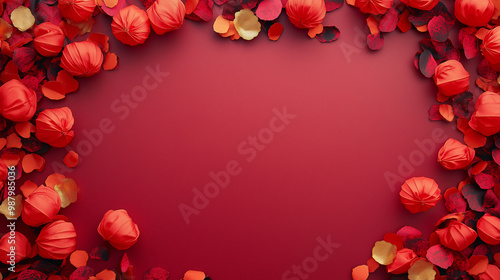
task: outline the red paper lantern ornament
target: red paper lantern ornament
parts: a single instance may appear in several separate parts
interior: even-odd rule
[[[439,2],[439,0],[402,0],[402,2],[407,4],[410,7],[421,10],[430,10],[434,8]]]
[[[393,4],[393,0],[356,0],[354,4],[357,8],[359,8],[361,12],[375,15],[384,14],[387,10],[391,8]]]
[[[31,251],[31,245],[26,237],[22,233],[15,231],[11,231],[2,236],[0,240],[0,262],[7,264],[11,264],[15,265],[27,257],[28,257]],[[15,245],[14,255],[11,256],[11,246]],[[12,240],[15,240],[15,243],[12,243]]]
[[[32,192],[29,196],[25,201],[21,217],[26,224],[30,226],[37,227],[44,224],[51,222],[56,215],[59,211],[61,207],[61,200],[59,196],[56,191],[51,188],[43,186],[40,186]]]
[[[93,75],[99,72],[101,68],[103,61],[103,54],[100,48],[94,42],[88,41],[83,41],[81,42],[76,42],[69,44],[64,48],[63,53],[61,60],[61,67],[70,73],[71,75],[76,76],[88,77]]]
[[[17,122],[25,122],[30,120],[35,113],[37,106],[37,98],[36,94],[33,90],[29,89],[21,82],[13,79],[0,86],[0,114],[5,118]]]
[[[401,188],[400,195],[402,204],[412,213],[417,213],[421,212],[426,211],[435,206],[440,199],[442,198],[440,194],[441,192],[436,182],[432,179],[424,177],[415,177],[405,181]]]
[[[168,32],[178,29],[182,26],[185,14],[185,7],[182,1],[178,0],[156,0],[147,10],[147,14],[152,26],[155,33],[161,35]]]
[[[486,243],[492,245],[496,245],[500,244],[500,219],[487,213],[482,217],[481,217],[477,223],[477,231],[480,238],[482,240]]]
[[[499,94],[488,91],[483,93],[479,96],[477,101],[475,105],[475,110],[469,122],[469,126],[473,129],[482,134],[486,136],[490,136],[499,132],[500,132],[500,96]]]
[[[441,148],[438,153],[438,162],[445,168],[449,170],[454,170],[463,169],[469,166],[473,160],[475,156],[475,150],[465,145],[454,139],[450,138],[444,144]]]
[[[313,28],[317,26],[322,23],[326,14],[326,8],[324,0],[288,0],[286,4],[286,12],[290,21],[291,21],[293,25],[299,28],[308,29]]]
[[[74,119],[71,110],[66,107],[62,107],[64,108],[48,109],[41,112],[38,116],[36,120],[36,131],[35,135],[39,140],[48,144],[55,147],[65,147],[72,140],[74,136],[74,131],[70,129],[72,129],[74,123]]]
[[[122,9],[113,17],[113,21],[111,25],[112,31],[115,37],[121,42],[128,45],[134,46],[139,44],[143,44],[149,36],[150,30],[150,25],[147,13],[143,10],[134,5],[126,7]]]
[[[59,0],[58,3],[59,10],[61,11],[62,16],[74,22],[83,22],[88,20],[94,11],[96,4],[96,0]]]
[[[98,232],[104,240],[108,241],[114,247],[120,250],[124,250],[129,248],[136,243],[140,234],[138,227],[132,220],[128,214],[126,210],[121,209],[116,211],[110,210],[106,212],[103,218],[98,227]]]
[[[38,251],[38,253],[41,257],[49,259],[60,260],[64,259],[70,255],[76,248],[76,232],[72,223],[61,220],[56,220],[43,227],[36,240],[36,244]]]
[[[410,249],[405,248],[398,251],[397,252],[395,257],[392,263],[388,265],[387,264],[387,269],[388,273],[397,274],[402,274],[408,272],[413,262],[418,256]]]
[[[437,234],[442,245],[450,249],[457,251],[462,251],[473,243],[477,237],[477,233],[473,229],[462,223],[455,220],[451,220],[446,228],[436,230],[436,234]]]
[[[461,22],[466,25],[477,27],[479,27],[487,25],[491,18],[495,9],[493,2],[490,0],[480,0],[482,1],[474,0],[455,0],[455,17]]]
[[[50,57],[55,56],[60,53],[63,47],[65,36],[61,28],[58,26],[50,22],[44,22],[37,26],[34,31],[35,38],[34,39],[34,45],[37,52],[46,57]]]
[[[441,94],[448,96],[453,96],[469,90],[469,81],[470,75],[459,61],[455,60],[448,60],[436,66],[435,73],[433,78],[438,89]]]
[[[500,63],[500,26],[497,26],[486,33],[485,37],[483,38],[483,42],[481,46],[481,50],[483,55],[488,62],[494,66]],[[493,67],[496,68],[498,67]]]

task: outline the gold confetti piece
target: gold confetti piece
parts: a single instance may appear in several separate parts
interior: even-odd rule
[[[392,263],[395,257],[397,250],[397,246],[385,241],[380,241],[376,242],[372,250],[372,256],[375,261],[382,265],[388,265]]]
[[[17,28],[18,30],[22,32],[27,30],[31,28],[34,24],[35,23],[35,19],[29,8],[23,6],[19,6],[19,7],[13,10],[11,14],[11,20],[13,24],[13,26]]]
[[[249,9],[244,9],[235,13],[234,25],[240,37],[246,40],[251,40],[256,37],[259,33],[261,29],[261,25],[257,16]]]
[[[73,179],[69,178],[66,178],[61,181],[61,183],[54,186],[54,190],[57,192],[61,199],[61,206],[62,208],[66,208],[68,206],[72,203],[76,202],[77,198],[78,188],[76,183]]]
[[[423,259],[419,259],[421,260],[416,261],[408,271],[408,279],[411,280],[434,280],[436,275],[433,264]]]
[[[12,219],[17,218],[20,216],[23,209],[22,195],[20,193],[19,195],[11,197],[6,198],[2,203],[0,206],[0,213],[4,215],[7,219]]]

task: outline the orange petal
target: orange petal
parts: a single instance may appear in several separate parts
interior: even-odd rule
[[[54,188],[54,186],[61,183],[63,179],[67,178],[63,175],[58,173],[54,173],[50,175],[49,175],[45,181],[45,184],[47,187]]]
[[[199,2],[199,0],[187,0],[185,3],[186,14],[188,15],[192,13],[196,8]]]
[[[381,265],[372,258],[370,258],[369,260],[368,258],[367,265],[370,273],[371,273],[375,271],[376,271],[376,269]]]
[[[21,148],[22,146],[21,139],[17,134],[13,133],[7,137],[7,142],[6,147],[9,148]]]
[[[486,143],[487,139],[488,138],[483,135],[470,128],[464,134],[464,141],[469,147],[474,148],[478,148],[484,146]]]
[[[489,262],[488,257],[487,257],[483,255],[474,255],[469,258],[470,267],[466,270],[470,275],[477,275],[486,271]]]
[[[78,81],[70,74],[66,71],[65,70],[61,70],[58,74],[56,81],[63,85],[65,93],[68,93],[76,91],[78,89],[79,85]]]
[[[96,280],[115,280],[116,278],[116,274],[115,272],[111,270],[105,269],[96,275]]]
[[[7,140],[4,138],[0,138],[0,150],[2,150],[5,146],[7,144]]]
[[[104,4],[109,8],[113,8],[118,4],[118,0],[103,0]]]
[[[33,153],[29,154],[28,154],[23,158],[22,163],[23,169],[25,173],[30,173],[35,170],[40,171],[38,172],[42,171],[45,166],[45,162],[44,158],[37,154]]]
[[[317,25],[316,27],[312,28],[309,29],[308,34],[309,37],[312,38],[316,37],[316,35],[320,34],[323,30],[323,25],[321,24]]]
[[[20,188],[20,189],[22,193],[25,198],[28,198],[29,196],[38,186],[34,183],[29,180],[27,180]]]
[[[372,15],[370,15],[366,20],[368,26],[371,34],[376,34],[380,33],[379,26],[379,21]]]
[[[20,156],[17,154],[8,154],[4,153],[1,157],[1,160],[8,166],[15,166],[19,163],[20,159]]]
[[[109,52],[106,56],[103,63],[103,69],[106,70],[111,70],[115,69],[118,63],[118,58],[116,55],[116,54]]]
[[[452,106],[448,104],[443,104],[439,105],[439,112],[443,118],[449,122],[450,122],[454,119],[454,115]]]
[[[369,274],[369,269],[367,265],[360,265],[352,269],[352,276],[353,280],[365,280],[368,278]]]
[[[82,250],[75,250],[70,256],[70,263],[77,268],[81,267],[82,266],[86,266],[87,262],[89,258],[88,253]]]
[[[78,155],[77,153],[73,151],[69,151],[67,155],[64,157],[63,161],[66,166],[70,168],[77,166],[78,162]]]
[[[90,41],[95,43],[102,48],[103,52],[107,53],[109,50],[109,38],[107,35],[100,33],[91,33],[87,39],[87,41]]]
[[[42,92],[44,96],[52,100],[60,100],[65,98],[65,90],[64,85],[59,82],[55,81],[50,81],[45,83],[42,87]]]
[[[230,20],[226,19],[221,15],[219,15],[216,19],[213,25],[213,28],[216,33],[222,34],[227,33],[230,27]],[[187,4],[189,1],[185,3]]]

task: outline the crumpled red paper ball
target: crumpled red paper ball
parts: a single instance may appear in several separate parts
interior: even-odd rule
[[[43,227],[36,240],[36,244],[39,255],[44,258],[58,260],[66,259],[76,248],[76,232],[72,223],[61,220],[56,220]]]
[[[78,76],[87,77],[91,76],[99,72],[101,68],[103,61],[103,54],[101,50],[95,42],[86,41],[76,42],[69,44],[64,48],[63,53],[61,60],[61,67],[67,71],[74,76]]]
[[[58,5],[59,9],[61,12],[62,16],[74,22],[83,22],[88,20],[94,11],[95,7],[96,7],[95,0],[59,0]]]
[[[435,206],[440,199],[442,198],[440,194],[441,192],[436,182],[432,179],[424,177],[415,177],[405,181],[401,188],[400,195],[402,204],[412,213],[416,213],[426,211]]]
[[[401,249],[401,250],[397,251],[396,255],[392,263],[388,265],[387,266],[387,270],[389,273],[396,274],[402,274],[408,272],[411,266],[413,261],[418,257],[414,252],[413,250],[405,248]]]
[[[445,168],[449,170],[455,170],[462,169],[468,167],[473,160],[475,156],[475,150],[467,146],[452,138],[449,138],[444,144],[441,148],[438,153],[438,162]]]
[[[488,62],[494,66],[500,63],[500,26],[497,26],[486,33],[481,46],[481,50],[483,55]]]
[[[28,225],[35,227],[51,222],[56,215],[59,211],[61,207],[61,200],[59,196],[56,191],[51,188],[43,186],[39,186],[41,187],[36,188],[25,201],[21,217],[24,222]]]
[[[481,217],[477,223],[477,231],[480,238],[482,240],[486,243],[492,245],[496,245],[500,244],[500,219],[487,213],[482,217]]]
[[[0,86],[0,114],[5,118],[17,122],[22,122],[29,121],[35,113],[37,106],[37,98],[36,93],[32,90],[27,88],[23,83],[18,80],[11,80]]]
[[[179,0],[156,0],[147,10],[147,14],[151,23],[151,25],[156,34],[162,35],[162,34],[178,29],[182,26],[186,10],[183,2]]]
[[[477,233],[473,229],[462,223],[455,220],[451,220],[446,228],[436,230],[436,234],[437,234],[442,245],[450,249],[457,251],[462,251],[473,243],[477,237]]]
[[[480,274],[478,274],[478,279],[481,280],[496,280],[500,279],[500,269],[496,266],[488,263],[486,271]]]
[[[384,14],[387,10],[391,8],[393,4],[393,0],[356,0],[354,4],[357,8],[359,8],[361,12],[365,13],[369,13],[375,15]]]
[[[58,26],[50,22],[44,22],[36,27],[34,31],[35,36],[34,41],[35,50],[43,56],[48,57],[55,56],[60,53],[63,47],[65,36],[61,28]]]
[[[61,108],[51,109],[46,109],[39,114],[36,120],[36,131],[35,135],[39,140],[48,144],[55,147],[65,147],[72,140],[74,136],[74,131],[70,129],[72,129],[74,123],[74,119],[71,110],[66,107]]]
[[[486,136],[490,136],[499,132],[500,132],[500,95],[496,93],[487,91],[483,93],[479,96],[477,101],[475,105],[475,110],[469,122],[469,126],[473,129],[482,134]]]
[[[435,73],[433,78],[438,89],[441,94],[448,96],[453,96],[469,90],[469,81],[470,75],[459,61],[455,60],[448,60],[436,66]]]
[[[477,27],[486,26],[491,19],[495,8],[493,2],[490,0],[480,0],[482,1],[474,0],[455,0],[455,17],[461,22],[466,25]]]
[[[126,210],[121,209],[116,211],[110,210],[106,212],[103,218],[98,227],[98,232],[104,240],[108,241],[114,247],[120,250],[124,250],[129,248],[136,243],[140,234],[138,227],[132,220],[128,214]]]
[[[286,4],[286,12],[290,21],[291,21],[293,25],[299,28],[309,29],[317,26],[322,23],[325,17],[326,13],[326,8],[324,0],[288,0]]]
[[[143,10],[134,5],[126,7],[122,9],[113,17],[113,21],[111,25],[112,31],[115,37],[121,42],[128,45],[134,46],[139,44],[143,44],[149,36],[150,30],[150,25],[147,13]]]
[[[9,232],[3,235],[0,241],[0,262],[7,264],[11,261],[13,261],[15,265],[30,255],[31,249],[31,245],[26,237],[21,233],[17,231],[14,231],[14,239],[10,239],[11,233]],[[9,256],[11,249],[12,243],[9,243],[9,240],[15,240],[15,256]]]
[[[402,2],[407,4],[410,7],[421,10],[430,10],[436,6],[439,2],[439,0],[402,0]]]

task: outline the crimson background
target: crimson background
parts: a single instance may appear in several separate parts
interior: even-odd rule
[[[340,39],[332,44],[323,44],[307,38],[306,31],[294,28],[283,15],[280,20],[286,29],[278,42],[270,42],[263,33],[251,42],[225,40],[212,31],[211,23],[186,22],[180,30],[161,36],[153,35],[143,46],[127,47],[111,38],[111,48],[120,58],[120,69],[81,80],[80,89],[61,102],[45,101],[40,106],[47,108],[67,106],[74,110],[76,135],[70,146],[74,147],[86,138],[83,132],[98,128],[102,118],[110,118],[116,128],[104,138],[69,176],[75,179],[81,188],[78,202],[62,211],[74,223],[78,233],[78,249],[89,250],[96,246],[106,246],[95,229],[106,210],[125,208],[141,229],[140,241],[127,252],[139,277],[150,267],[161,266],[171,272],[171,279],[180,279],[187,269],[205,270],[214,280],[281,279],[284,272],[313,254],[317,237],[330,238],[341,246],[310,275],[308,279],[350,279],[351,268],[369,259],[374,242],[405,225],[417,226],[428,237],[433,225],[445,212],[443,203],[425,213],[412,215],[400,204],[398,192],[391,190],[383,175],[387,171],[396,173],[401,159],[418,149],[414,140],[430,139],[432,130],[439,127],[449,136],[461,139],[454,125],[427,121],[427,111],[435,101],[436,89],[432,81],[423,77],[413,66],[413,55],[419,50],[418,41],[425,36],[414,31],[404,34],[397,31],[387,35],[382,51],[372,52],[365,47],[365,24],[363,15],[356,9],[347,6],[326,16],[325,25],[336,25],[342,32]],[[192,204],[193,188],[201,189],[210,181],[209,172],[222,170],[230,159],[240,162],[243,173],[231,179],[230,184],[187,226],[178,209],[179,203]],[[285,107],[297,117],[248,164],[237,150],[239,144],[266,127],[273,116],[272,109]],[[112,102],[141,83],[147,68],[157,66],[170,75],[122,121],[111,109]],[[441,142],[436,144],[436,149],[410,176],[427,176],[435,179],[442,190],[457,185],[464,173],[445,171],[435,160]],[[29,177],[40,184],[53,170],[50,162],[61,162],[67,150],[55,148],[46,157],[48,164],[44,172]],[[118,268],[121,252],[112,249],[110,262],[91,261],[91,265],[98,268]],[[99,15],[96,25],[97,31],[110,34],[110,20]],[[387,279],[386,274],[380,269],[369,279]]]

